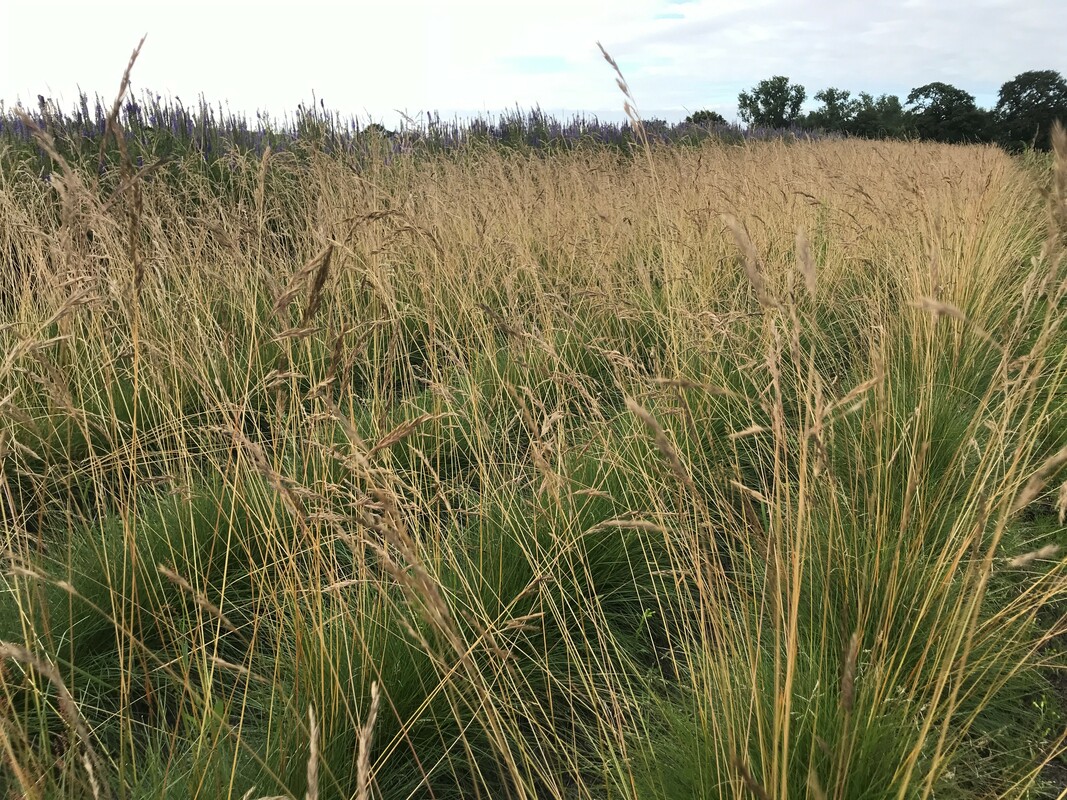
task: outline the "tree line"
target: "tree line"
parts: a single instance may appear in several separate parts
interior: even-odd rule
[[[895,95],[885,94],[876,97],[864,91],[855,96],[848,90],[832,87],[817,92],[813,98],[821,104],[805,114],[801,109],[807,97],[806,89],[785,76],[774,76],[737,95],[740,119],[750,126],[777,128],[797,127],[807,130],[820,130],[867,138],[910,138],[951,143],[996,143],[1014,152],[1031,147],[1046,150],[1049,146],[1049,135],[1053,122],[1058,119],[1067,124],[1067,80],[1055,70],[1035,70],[1021,73],[1001,86],[996,106],[990,110],[979,107],[973,95],[951,84],[935,82],[912,89],[904,101]],[[696,124],[725,124],[726,120],[718,112],[703,110],[690,115],[685,121]]]

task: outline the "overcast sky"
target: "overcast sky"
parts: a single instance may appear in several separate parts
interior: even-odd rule
[[[75,102],[78,88],[112,97],[132,49],[143,33],[148,37],[133,74],[133,87],[193,100],[200,94],[247,113],[262,109],[279,116],[315,95],[334,110],[395,125],[398,109],[412,115],[429,108],[450,115],[538,105],[555,113],[581,111],[607,117],[620,117],[622,98],[595,44],[599,39],[620,64],[644,116],[677,119],[698,108],[713,108],[734,119],[738,91],[779,73],[805,85],[809,96],[828,86],[905,96],[912,87],[935,81],[951,82],[975,95],[980,105],[993,105],[1001,83],[1029,69],[1054,69],[1067,74],[1067,0],[525,0],[373,0],[303,0],[280,3],[261,0],[140,0],[136,2],[0,0],[0,99],[10,106],[18,99],[35,103],[37,94],[60,98],[66,108]]]

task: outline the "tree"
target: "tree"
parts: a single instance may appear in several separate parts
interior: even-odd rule
[[[914,89],[908,94],[909,115],[919,136],[924,139],[953,143],[989,141],[992,133],[991,114],[977,107],[974,96],[954,86],[941,82],[935,82]]]
[[[898,96],[884,94],[876,98],[869,93],[864,92],[859,95],[856,112],[846,129],[850,135],[866,138],[901,138],[907,135],[911,130],[906,112]]]
[[[392,138],[395,134],[395,133],[385,128],[385,126],[376,122],[372,122],[363,129],[364,134],[377,136],[383,138]]]
[[[727,122],[723,115],[715,111],[705,109],[697,111],[687,117],[684,121],[688,124],[709,126],[712,125],[726,125]]]
[[[805,122],[806,127],[816,128],[828,131],[845,132],[855,116],[860,107],[859,101],[852,99],[850,91],[830,87],[815,94],[815,99],[821,102],[822,106],[807,115]]]
[[[667,120],[662,118],[650,118],[642,120],[642,124],[647,134],[665,136],[669,133],[671,127]]]
[[[787,76],[774,76],[773,78],[761,81],[752,91],[742,91],[738,97],[739,113],[743,121],[750,125],[781,128],[789,126],[797,121],[801,106],[806,98],[806,90],[800,84],[790,84]]]
[[[1019,150],[1033,142],[1039,149],[1049,149],[1051,125],[1057,119],[1067,123],[1067,82],[1061,74],[1053,70],[1041,70],[1021,73],[1001,87],[995,111],[998,142],[1007,149]]]

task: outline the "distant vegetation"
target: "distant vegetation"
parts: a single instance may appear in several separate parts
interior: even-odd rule
[[[258,113],[254,120],[201,98],[193,105],[147,92],[120,105],[114,121],[132,158],[138,165],[194,155],[211,165],[225,159],[229,153],[306,152],[308,147],[372,159],[408,152],[446,152],[474,146],[562,150],[602,145],[631,150],[642,138],[631,122],[618,123],[580,116],[560,121],[539,110],[516,110],[493,117],[448,120],[430,112],[408,121],[395,131],[328,110],[323,102],[299,106],[295,113],[278,118]],[[989,110],[978,108],[972,95],[946,83],[933,83],[913,89],[903,103],[896,95],[876,96],[830,87],[814,94],[818,107],[804,114],[801,109],[808,95],[804,87],[781,75],[762,81],[737,97],[742,126],[730,124],[720,113],[706,109],[693,112],[677,125],[654,119],[643,120],[643,133],[655,142],[693,145],[710,138],[736,144],[782,138],[811,140],[847,136],[874,139],[913,139],[951,143],[996,143],[1014,153],[1030,147],[1047,151],[1053,121],[1067,119],[1067,81],[1055,70],[1024,72],[1002,86],[997,107]],[[37,143],[20,113],[27,113],[34,124],[52,136],[57,152],[73,163],[117,164],[121,154],[117,138],[105,136],[110,106],[82,95],[75,109],[65,109],[42,95],[33,109],[0,107],[0,160],[26,162],[27,155],[43,175],[55,168],[51,158]]]
[[[688,124],[695,125],[713,125],[724,126],[728,124],[726,119],[720,113],[709,110],[702,110],[689,115],[684,121]]]
[[[480,148],[529,149],[548,152],[604,146],[631,153],[644,134],[653,142],[696,145],[709,138],[734,144],[775,139],[822,139],[840,136],[825,131],[730,125],[715,112],[699,112],[683,123],[669,124],[661,120],[644,120],[641,134],[631,122],[617,123],[579,115],[560,121],[539,110],[515,110],[492,117],[446,119],[435,113],[423,114],[392,131],[377,122],[364,122],[327,109],[324,103],[299,106],[295,113],[278,118],[258,113],[254,120],[202,99],[188,106],[179,99],[148,93],[120,104],[109,130],[110,105],[97,98],[92,102],[83,94],[75,108],[65,109],[41,95],[34,109],[0,107],[0,164],[30,166],[47,175],[56,167],[53,159],[33,136],[33,125],[50,135],[56,152],[75,165],[117,165],[122,157],[119,137],[133,162],[139,166],[159,161],[169,163],[192,158],[220,171],[233,155],[288,152],[296,158],[305,158],[311,150],[351,157],[361,164],[413,153],[445,153]],[[27,113],[30,125],[21,116]]]
[[[781,75],[762,81],[753,89],[741,92],[738,98],[739,112],[743,121],[752,125],[785,127],[790,126],[870,138],[909,138],[950,143],[977,143],[994,142],[1014,152],[1028,147],[1048,151],[1053,121],[1067,122],[1067,82],[1061,74],[1052,70],[1023,72],[1001,87],[997,105],[992,109],[981,109],[976,104],[974,96],[959,88],[942,82],[936,82],[912,89],[903,104],[894,94],[876,98],[864,92],[854,98],[850,91],[832,87],[821,90],[813,98],[821,103],[813,112],[801,114],[801,107],[807,96],[805,88]]]

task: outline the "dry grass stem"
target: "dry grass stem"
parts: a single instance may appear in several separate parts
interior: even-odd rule
[[[1012,505],[1011,513],[1017,513],[1031,504],[1041,493],[1051,476],[1061,467],[1067,463],[1067,444],[1053,455],[1049,456],[1028,481]]]
[[[746,275],[754,291],[761,306],[768,310],[777,308],[779,304],[769,289],[764,276],[762,263],[757,250],[744,227],[738,219],[732,215],[722,215],[721,220],[730,231],[738,247],[744,256],[743,263]]]
[[[306,771],[307,789],[304,800],[318,800],[319,796],[319,728],[313,705],[308,707],[309,733],[310,749]]]
[[[856,667],[860,643],[858,633],[853,632],[845,655],[844,666],[841,682],[841,706],[848,715],[853,711],[855,699],[855,687]]]
[[[370,800],[372,775],[371,768],[371,750],[374,728],[377,720],[380,698],[380,690],[379,685],[376,681],[371,683],[371,705],[365,722],[360,731],[358,747],[357,778],[357,785],[356,796],[357,800]]]
[[[1061,550],[1060,546],[1054,544],[1050,544],[1033,551],[1011,558],[1007,563],[1009,567],[1016,568],[1021,568],[1039,560],[1047,560],[1052,558],[1058,554]]]
[[[627,397],[625,401],[629,411],[639,418],[653,434],[656,447],[664,457],[673,472],[680,482],[690,490],[695,491],[695,486],[685,467],[677,450],[656,418],[632,398]]]
[[[811,253],[810,244],[803,228],[798,228],[795,241],[797,267],[804,279],[807,292],[812,299],[816,299],[816,272],[814,260]]]
[[[735,756],[733,762],[747,789],[759,800],[770,800],[770,796],[767,791],[753,776],[745,763],[740,756]]]
[[[158,563],[157,570],[170,581],[192,596],[196,604],[219,621],[226,630],[235,633],[239,632],[236,627],[217,606],[210,601],[203,593],[197,590],[183,577],[174,570]]]

